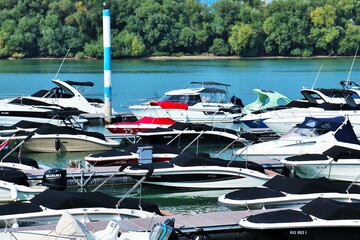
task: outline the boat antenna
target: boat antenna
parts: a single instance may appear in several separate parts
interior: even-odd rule
[[[320,73],[323,66],[323,65],[322,63],[316,77],[311,89],[314,89],[314,87],[316,83]]]
[[[66,53],[58,70],[56,74],[54,79],[57,79],[57,77],[61,69],[64,62],[67,57],[68,54],[70,50],[70,48],[69,48]]]
[[[345,82],[345,89],[347,89],[350,82],[350,77],[353,67],[357,54],[359,47],[360,46],[357,46],[355,54],[353,58],[353,59],[349,73],[347,78]]]

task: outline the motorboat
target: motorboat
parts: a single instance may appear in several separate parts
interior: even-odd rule
[[[57,86],[49,90],[40,90],[34,93],[29,96],[24,96],[8,99],[1,100],[0,103],[9,103],[21,105],[35,106],[38,105],[47,105],[58,106],[62,108],[72,108],[77,110],[83,113],[100,114],[104,114],[104,102],[100,99],[90,98],[86,98],[80,90],[80,88],[90,88],[94,86],[94,82],[61,81],[63,80],[55,79],[51,81]]]
[[[221,195],[218,199],[220,203],[234,210],[251,210],[260,209],[283,208],[298,208],[319,197],[327,198],[343,202],[360,202],[360,187],[356,185],[346,182],[334,182],[324,177],[319,178],[308,179],[289,177],[277,175],[262,185],[251,188],[241,189]]]
[[[322,118],[306,117],[303,122],[292,129],[286,134],[278,139],[246,146],[236,151],[237,155],[247,160],[262,159],[262,160],[273,159],[279,160],[285,158],[296,155],[317,153],[325,151],[336,145],[352,147],[360,150],[360,144],[354,132],[351,124],[347,117],[340,116],[342,117],[326,118]]]
[[[78,192],[60,191],[48,189],[34,197],[27,202],[16,202],[0,205],[0,227],[10,227],[15,224],[18,226],[30,226],[56,224],[64,211],[66,211],[79,220],[83,222],[89,222],[117,220],[131,218],[139,218],[161,216],[162,214],[157,205],[143,200],[132,198],[119,198],[111,196],[101,192]]]
[[[140,137],[143,142],[151,144],[171,144],[179,147],[183,147],[188,145],[195,144],[205,146],[220,146],[227,145],[231,143],[241,143],[246,140],[243,136],[234,129],[216,127],[204,124],[185,123],[178,122],[166,128],[157,128],[137,133],[136,136]]]
[[[360,237],[359,227],[360,213],[360,204],[351,202],[341,202],[326,198],[318,198],[298,209],[285,209],[256,214],[247,217],[240,220],[239,224],[241,228],[247,231],[254,237],[259,240],[272,239],[326,239],[331,240],[340,239],[344,240],[357,239]]]
[[[106,125],[107,130],[108,130],[113,133],[134,134],[138,132],[140,132],[152,129],[159,127],[161,128],[165,128],[170,126],[175,123],[177,123],[175,121],[171,119],[166,117],[162,118],[157,118],[144,116],[140,119],[136,121],[124,122],[119,122],[111,124]]]
[[[243,106],[241,99],[234,96],[229,99],[229,89],[230,85],[221,83],[208,81],[209,82],[192,82],[192,84],[200,85],[199,87],[173,90],[165,93],[165,95],[158,100],[154,101],[149,101],[142,104],[129,106],[129,110],[139,119],[145,116],[157,118],[168,117],[178,122],[195,123],[219,123],[232,122],[237,118],[241,116],[241,109]]]
[[[131,163],[138,164],[136,163],[157,162],[161,162],[168,161],[179,155],[182,150],[176,147],[170,145],[158,144],[152,144],[154,145],[140,143],[132,144],[132,145],[126,149],[118,149],[110,150],[98,153],[92,153],[86,156],[84,160],[94,166],[119,166]]]
[[[244,115],[248,114],[252,112],[259,111],[264,109],[273,108],[279,106],[285,105],[291,102],[292,100],[284,95],[272,90],[259,89],[257,88],[252,90],[257,96],[256,100],[250,103],[245,105],[242,110],[242,112]]]
[[[322,153],[302,154],[281,159],[280,161],[286,167],[292,171],[298,176],[304,178],[325,177],[335,181],[353,181],[354,179],[359,182],[358,176],[360,169],[360,148],[358,145],[350,144],[340,144],[340,143],[333,146]]]
[[[268,174],[266,174],[264,169],[261,165],[248,161],[233,161],[216,158],[213,158],[207,155],[188,152],[184,152],[168,162],[158,162],[147,164],[143,164],[128,167],[123,170],[125,174],[137,180],[141,178],[147,173],[149,167],[154,168],[153,173],[142,183],[158,186],[180,188],[207,189],[220,189],[243,188],[261,185],[272,177]]]
[[[8,148],[15,148],[19,142],[22,144],[21,149],[25,152],[66,152],[93,151],[101,151],[110,150],[119,146],[121,142],[105,137],[103,133],[91,132],[75,129],[72,127],[63,127],[50,124],[44,124],[33,131],[19,131],[14,134],[3,134],[0,138],[0,142],[8,141]]]
[[[80,239],[103,240],[105,239],[110,240],[117,240],[119,233],[119,224],[115,221],[107,221],[106,229],[91,229],[84,223],[80,221],[66,211],[64,211],[56,225],[41,228],[27,227],[21,227],[7,228],[6,231],[0,231],[0,239],[5,240],[23,239],[30,240],[40,240],[38,238],[51,240],[52,239],[68,239],[70,238],[75,240]]]
[[[271,127],[274,132],[284,133],[290,128],[294,126],[294,123],[301,123],[305,117],[309,116],[316,117],[325,117],[348,116],[352,122],[352,120],[358,118],[360,107],[359,105],[360,93],[359,89],[309,89],[305,88],[300,91],[304,98],[291,101],[290,103],[276,107],[264,109],[250,113],[238,119],[238,121],[246,125],[251,128],[262,128]],[[281,131],[274,127],[276,123],[278,128],[286,129]]]

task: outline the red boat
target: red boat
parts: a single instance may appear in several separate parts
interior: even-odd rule
[[[121,133],[132,134],[143,131],[153,129],[159,127],[164,128],[168,127],[177,122],[168,117],[161,118],[145,117],[147,116],[144,117],[137,121],[131,122],[120,122],[112,124],[107,125],[106,127],[110,132],[115,133]]]
[[[180,154],[181,150],[177,147],[166,145],[161,145],[139,144],[141,143],[130,146],[128,149],[120,150],[111,150],[103,152],[91,154],[84,158],[87,162],[94,166],[119,166],[130,163],[134,163],[138,164],[140,160],[144,163],[147,163],[144,161],[155,162],[163,162],[168,161],[172,159]],[[152,152],[144,152],[150,148]]]

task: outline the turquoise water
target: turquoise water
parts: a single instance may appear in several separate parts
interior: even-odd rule
[[[112,107],[119,112],[127,112],[127,106],[139,103],[155,96],[161,96],[165,91],[181,88],[190,87],[190,81],[215,81],[230,84],[230,96],[235,95],[241,98],[245,104],[255,101],[255,96],[251,89],[258,88],[277,91],[293,99],[300,98],[300,88],[305,87],[313,87],[336,88],[340,87],[339,82],[348,78],[353,58],[332,58],[330,59],[287,59],[219,60],[116,60],[112,61]],[[94,88],[85,93],[89,96],[103,98],[103,60],[66,60],[60,70],[61,60],[59,60],[0,60],[0,78],[2,85],[0,92],[0,97],[27,95],[31,94],[40,89],[49,89],[55,86],[50,80],[56,78],[63,80],[90,81],[95,83]],[[177,213],[190,213],[228,210],[226,208],[217,204],[217,196],[226,192],[211,191],[193,192],[185,192],[161,189],[143,188],[142,191],[137,191],[135,195],[150,199],[166,210]],[[31,157],[46,165],[53,167],[66,167],[70,160],[82,160],[89,152],[83,153],[48,153],[26,154],[25,156]],[[360,64],[357,58],[350,76],[351,80],[360,82]],[[111,188],[106,190],[115,195],[120,195],[128,189]],[[103,127],[89,127],[89,130],[106,131]],[[206,149],[214,156],[220,149]],[[231,158],[231,151],[228,151],[223,158]],[[230,126],[235,128],[239,126]]]

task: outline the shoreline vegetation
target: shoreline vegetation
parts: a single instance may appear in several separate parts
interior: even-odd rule
[[[121,0],[105,6],[110,9],[111,49],[113,59],[142,59],[166,60],[219,59],[286,58],[329,56],[352,56],[360,43],[360,0],[340,0],[336,1],[322,0],[315,1],[303,0],[274,0],[270,1],[256,0],[216,0],[211,6],[196,0],[183,1],[177,0]],[[85,1],[53,0],[44,1],[35,0],[21,0],[17,1],[0,1],[0,59],[22,59],[42,57],[59,58],[99,59],[103,58],[103,26],[102,13],[104,9],[103,1]]]
[[[155,60],[153,61],[160,60],[216,60],[241,60],[264,59],[320,59],[343,58],[354,58],[354,56],[321,56],[323,55],[315,56],[304,57],[290,56],[263,56],[253,57],[231,56],[225,56],[203,55],[193,55],[189,56],[185,55],[183,56],[154,56],[134,58],[129,58],[111,59],[114,60]],[[58,57],[36,57],[32,58],[8,58],[2,60],[58,60],[64,58]],[[99,58],[84,58],[70,57],[65,59],[76,60],[103,60]],[[355,58],[360,58],[360,56],[355,56]]]

